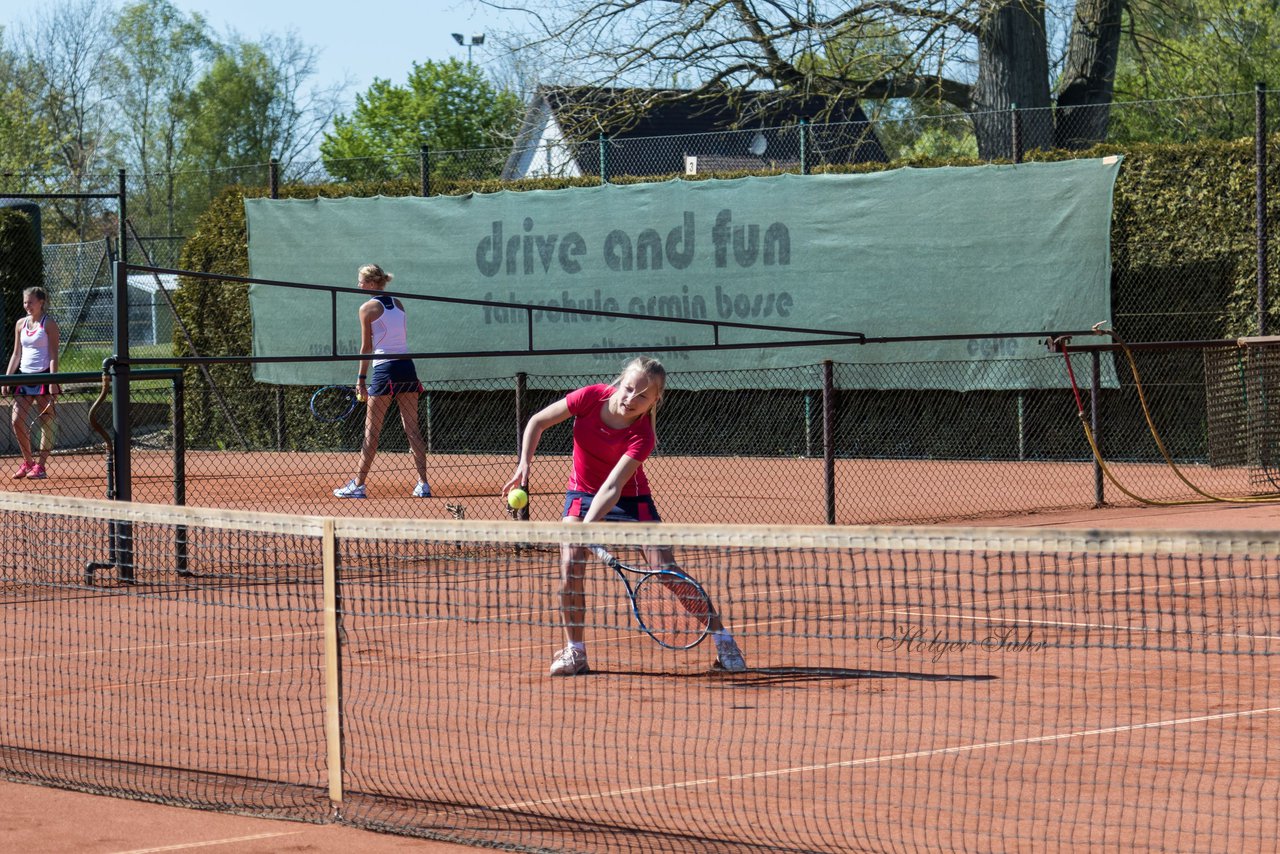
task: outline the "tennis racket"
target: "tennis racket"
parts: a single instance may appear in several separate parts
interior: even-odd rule
[[[673,649],[688,649],[696,646],[706,637],[714,610],[708,595],[697,581],[680,571],[668,568],[653,570],[636,569],[620,561],[601,545],[590,545],[590,549],[618,574],[622,580],[629,596],[633,614],[640,628],[661,646]],[[633,585],[627,574],[641,576]]]
[[[315,419],[322,422],[337,422],[346,419],[361,401],[353,387],[338,385],[329,385],[321,388],[314,392],[310,400],[310,410]]]

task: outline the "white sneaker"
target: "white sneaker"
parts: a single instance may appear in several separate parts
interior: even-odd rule
[[[414,497],[425,498],[432,496],[431,490],[429,484],[426,480],[418,482],[412,494]]]
[[[718,657],[715,665],[717,669],[727,672],[743,672],[747,670],[746,662],[736,642],[731,637],[723,640],[716,638],[716,646]]]
[[[570,644],[560,651],[552,662],[549,673],[554,676],[568,676],[589,673],[585,650],[578,649]]]
[[[336,497],[343,498],[350,498],[363,499],[367,497],[366,489],[364,485],[359,484],[353,479],[344,486],[332,491]]]

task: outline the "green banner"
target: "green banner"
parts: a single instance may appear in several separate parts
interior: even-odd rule
[[[490,379],[524,372],[535,375],[612,373],[626,357],[603,349],[625,348],[656,354],[674,371],[745,371],[813,364],[825,359],[866,364],[922,362],[909,381],[912,388],[1016,389],[1045,387],[1018,362],[1047,354],[1036,338],[662,352],[671,346],[805,340],[805,336],[663,322],[675,318],[860,332],[872,338],[1085,329],[1109,318],[1111,195],[1120,158],[1100,159],[963,168],[905,169],[862,175],[783,176],[437,197],[246,200],[251,275],[256,278],[354,287],[358,266],[376,262],[395,275],[391,292],[539,305],[533,312],[493,305],[461,305],[405,299],[412,353],[480,353],[509,350],[585,349],[587,354],[422,359],[417,366],[423,379]],[[258,284],[250,288],[255,356],[321,355],[331,351],[333,302],[328,294]],[[256,363],[255,378],[280,385],[349,382],[351,363]],[[358,352],[357,294],[342,294],[336,299],[338,352]],[[636,313],[656,319],[644,321],[555,312],[554,307]],[[931,372],[927,362],[965,363],[962,381],[953,367]],[[734,386],[752,386],[752,377],[737,374]]]

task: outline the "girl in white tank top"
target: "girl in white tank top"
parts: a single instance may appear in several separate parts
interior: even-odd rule
[[[406,315],[401,305],[391,296],[380,293],[393,277],[376,264],[362,266],[357,274],[360,289],[376,293],[359,308],[362,359],[358,364],[356,387],[357,396],[366,401],[365,431],[357,474],[345,485],[332,491],[337,498],[362,499],[368,497],[366,479],[372,466],[384,420],[394,400],[398,408],[419,480],[410,495],[429,499],[431,492],[426,473],[426,447],[419,427],[418,402],[421,389],[411,360],[403,358],[408,351]],[[368,381],[371,362],[378,382],[371,395]]]
[[[23,462],[13,475],[13,480],[46,478],[46,463],[53,446],[54,403],[60,390],[58,385],[36,381],[11,388],[16,398],[10,417],[15,440],[23,456]],[[6,370],[7,374],[33,374],[57,373],[58,368],[59,330],[56,321],[46,313],[47,293],[40,287],[31,287],[23,291],[23,306],[28,315],[16,322],[13,351]],[[32,406],[36,408],[41,437],[40,447],[33,452],[29,428]]]

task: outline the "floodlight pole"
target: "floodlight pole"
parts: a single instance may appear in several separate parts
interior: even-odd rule
[[[469,66],[472,64],[472,49],[476,46],[483,45],[485,38],[485,33],[476,33],[471,36],[469,41],[460,33],[451,33],[452,37],[458,45],[467,47],[467,62]]]

